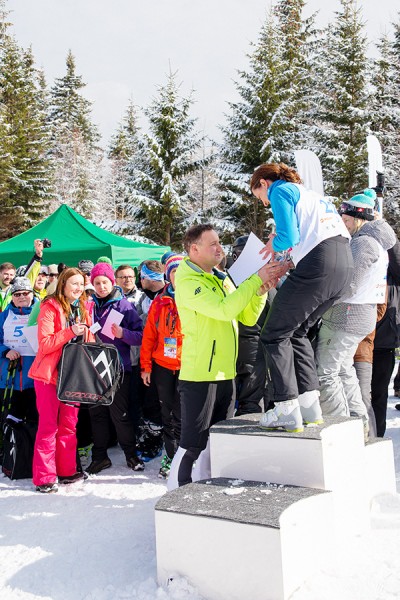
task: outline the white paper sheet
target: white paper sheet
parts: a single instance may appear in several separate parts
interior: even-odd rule
[[[244,248],[238,258],[228,270],[229,275],[237,286],[259,270],[263,266],[271,260],[271,254],[265,259],[259,254],[260,250],[266,245],[255,234],[251,232]]]
[[[39,346],[38,341],[38,327],[39,326],[36,325],[32,326],[25,326],[23,332],[28,342],[32,349],[34,354],[37,354]]]
[[[102,328],[102,334],[103,334],[111,339],[114,339],[115,337],[112,332],[111,329],[112,324],[115,323],[119,325],[123,319],[124,315],[112,308]]]

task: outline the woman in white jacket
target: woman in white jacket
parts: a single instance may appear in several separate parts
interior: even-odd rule
[[[369,430],[367,408],[363,402],[360,388],[353,363],[353,358],[359,342],[374,329],[376,324],[377,304],[385,301],[387,265],[388,261],[387,252],[396,242],[395,232],[384,220],[374,220],[374,207],[376,195],[373,189],[367,189],[342,204],[339,211],[346,226],[352,237],[350,244],[354,262],[354,274],[348,294],[323,315],[321,328],[319,332],[316,354],[317,368],[320,384],[320,402],[323,415],[350,416],[363,417],[365,434]]]

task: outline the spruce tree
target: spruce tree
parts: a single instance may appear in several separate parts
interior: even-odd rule
[[[318,154],[321,161],[327,194],[337,197],[348,197],[368,186],[366,137],[368,133],[368,108],[369,104],[366,49],[367,42],[360,10],[357,6],[356,0],[341,0],[342,10],[336,13],[337,17],[333,25],[329,27],[326,33],[326,41],[320,52],[324,59],[320,64],[320,69],[316,76],[316,85],[318,92],[314,109],[316,121],[320,126],[317,132]]]
[[[134,200],[136,190],[135,186],[140,148],[140,131],[138,123],[137,109],[131,99],[123,118],[110,142],[108,153],[109,164],[108,193],[112,205],[113,231],[119,230],[124,233],[132,233],[134,227],[129,215],[131,204]]]
[[[280,38],[273,17],[270,13],[263,25],[258,40],[253,46],[253,51],[249,58],[250,67],[248,71],[239,72],[240,81],[235,84],[242,100],[230,104],[230,113],[227,117],[227,125],[221,128],[224,140],[220,149],[221,157],[220,164],[216,171],[221,181],[223,191],[220,216],[226,220],[226,234],[222,237],[225,242],[231,241],[234,237],[252,231],[261,237],[265,235],[265,211],[257,200],[252,197],[249,185],[251,174],[260,163],[278,159],[276,138],[282,130],[279,109],[282,104],[283,74],[280,68],[279,57],[282,51]]]
[[[230,104],[231,112],[227,118],[228,124],[222,128],[224,140],[221,150],[221,163],[217,171],[221,181],[223,193],[221,216],[226,220],[227,230],[223,240],[230,241],[238,235],[254,231],[260,238],[265,237],[267,219],[270,214],[251,194],[248,184],[254,169],[263,162],[293,162],[293,150],[305,146],[308,133],[308,107],[307,100],[310,95],[311,77],[309,60],[313,30],[313,18],[302,21],[303,0],[280,0],[267,16],[249,59],[249,70],[239,72],[240,81],[236,85],[241,101]]]
[[[0,126],[2,130],[0,149],[2,172],[0,179],[2,201],[2,223],[13,221],[13,233],[17,233],[36,222],[44,216],[52,191],[51,170],[49,162],[49,135],[44,112],[39,95],[39,77],[31,50],[22,50],[8,31],[7,12],[3,1],[0,7],[0,102],[1,107]]]
[[[196,158],[203,140],[195,127],[196,121],[189,114],[193,102],[192,95],[185,97],[180,96],[175,74],[170,73],[164,86],[159,87],[158,95],[144,112],[148,118],[150,133],[143,135],[140,151],[140,163],[137,169],[134,182],[136,190],[135,198],[131,208],[131,214],[139,223],[139,233],[158,243],[179,246],[185,225],[185,218],[189,216],[191,211],[187,191],[187,177],[201,167],[205,162],[200,158]]]
[[[381,145],[384,170],[387,189],[384,202],[384,215],[399,232],[398,174],[400,170],[400,150],[399,146],[400,132],[400,54],[396,47],[396,36],[393,42],[388,35],[384,35],[377,45],[379,52],[379,57],[373,61],[371,77],[371,81],[373,88],[373,94],[371,95],[370,122],[371,133],[377,137]],[[399,51],[400,49],[400,30],[395,31],[399,37]]]
[[[81,91],[85,86],[81,76],[76,74],[75,59],[70,51],[66,60],[66,73],[64,77],[57,78],[50,94],[50,112],[49,117],[52,134],[52,154],[55,167],[55,179],[56,195],[58,203],[66,203],[86,217],[90,218],[97,212],[102,192],[100,184],[103,180],[102,175],[102,152],[98,144],[100,136],[96,127],[91,120],[92,103],[81,95]]]

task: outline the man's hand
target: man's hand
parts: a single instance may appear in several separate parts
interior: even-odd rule
[[[41,240],[40,239],[36,239],[35,241],[34,239],[34,247],[35,253],[38,258],[42,258],[43,254],[43,244]]]
[[[150,386],[151,376],[151,372],[142,372],[141,375],[144,385],[149,386]]]
[[[279,261],[274,262],[270,262],[263,266],[257,273],[262,280],[263,284],[259,289],[257,293],[259,295],[263,295],[267,291],[273,287],[275,287],[281,277],[288,271],[288,267],[287,263]]]
[[[9,350],[5,356],[11,361],[14,360],[18,359],[20,356],[20,354],[15,350]]]
[[[268,241],[264,247],[260,250],[259,254],[263,254],[263,259],[267,259],[270,254],[271,256],[271,260],[273,260],[275,252],[273,249],[272,244],[273,240],[276,236],[276,234],[272,232],[269,236]]]

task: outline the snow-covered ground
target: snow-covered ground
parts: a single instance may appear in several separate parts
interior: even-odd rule
[[[128,600],[203,600],[200,595],[185,579],[174,580],[166,591],[157,586],[156,577],[154,506],[160,496],[166,492],[166,484],[157,477],[160,458],[147,463],[145,472],[137,473],[127,470],[120,450],[114,448],[109,452],[114,466],[96,476],[92,476],[87,482],[63,487],[55,494],[46,495],[35,492],[29,480],[12,481],[0,475],[0,599],[5,600]],[[400,493],[393,496],[386,495],[375,500],[372,511],[372,527],[368,534],[355,538],[349,543],[345,554],[339,555],[329,569],[317,574],[292,596],[292,600],[392,600],[400,598]],[[397,488],[400,492],[400,412],[393,407],[397,400],[391,396],[389,404],[387,436],[393,439],[396,466]],[[231,568],[240,568],[240,555],[237,563]],[[319,526],[311,523],[310,528]]]

